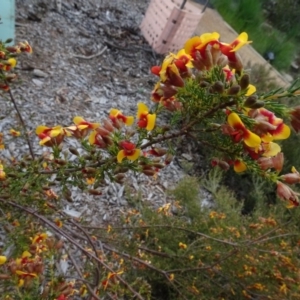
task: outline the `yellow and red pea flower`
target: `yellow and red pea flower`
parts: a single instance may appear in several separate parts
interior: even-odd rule
[[[83,138],[87,135],[88,131],[89,130],[93,130],[101,126],[100,125],[99,123],[93,123],[86,121],[83,117],[79,116],[75,116],[73,119],[75,126],[70,126],[65,129],[71,131],[73,136],[77,138]]]
[[[41,125],[36,128],[36,134],[37,134],[41,141],[39,143],[40,145],[45,146],[51,147],[56,145],[57,147],[62,142],[65,136],[65,135],[69,135],[67,130],[66,130],[61,126],[49,127],[42,125]]]
[[[22,42],[20,42],[17,47],[19,48],[19,51],[24,52],[26,52],[30,54],[33,52],[32,48],[28,42],[26,41]]]
[[[238,50],[245,45],[246,45],[252,42],[253,41],[248,41],[248,35],[246,32],[242,32],[233,42],[229,44],[225,43],[219,42],[217,46],[223,54],[227,56],[229,63],[230,67],[234,68],[237,71],[241,71],[242,67],[242,65],[239,57],[237,53],[235,52]]]
[[[187,247],[187,245],[181,242],[180,241],[178,245],[180,249],[186,249]]]
[[[278,140],[287,139],[290,135],[290,128],[285,124],[284,124],[282,119],[277,117],[274,113],[264,108],[260,108],[255,110],[250,110],[248,113],[251,117],[257,121],[258,125],[258,129],[262,130],[262,126],[260,127],[259,128],[259,124],[261,124],[265,126],[265,133],[261,135],[262,140],[266,142],[269,142],[273,140]],[[268,122],[270,126],[266,126]]]
[[[218,32],[214,32],[212,33],[205,33],[200,36],[196,36],[191,38],[185,43],[184,47],[185,53],[189,55],[196,61],[199,59],[199,53],[202,58],[205,56],[206,45],[211,44],[219,43],[219,41],[218,40],[220,36]]]
[[[88,178],[86,178],[86,182],[89,186],[90,185],[94,184],[96,179],[92,177]]]
[[[153,130],[153,129],[155,125],[156,118],[156,114],[150,114],[149,111],[148,106],[143,103],[139,102],[141,103],[138,103],[138,110],[137,114],[138,124],[137,122],[138,127],[143,128],[144,128],[149,131]]]
[[[32,244],[37,244],[43,242],[46,238],[47,240],[48,235],[46,233],[42,233],[37,235],[33,238],[32,239]]]
[[[162,64],[161,69],[159,73],[162,83],[169,85],[172,85],[178,87],[182,87],[184,86],[184,82],[180,74],[179,70],[174,62],[174,59],[172,55],[168,55],[164,60]]]
[[[140,155],[141,151],[140,149],[136,149],[136,145],[128,141],[121,141],[119,144],[120,148],[122,148],[123,149],[119,151],[117,155],[117,159],[118,163],[121,163],[124,158],[126,158],[132,161],[134,161],[138,159]]]
[[[102,149],[107,148],[107,144],[103,138],[103,137],[100,132],[96,131],[98,130],[93,130],[89,136],[89,142],[91,145],[95,145]]]
[[[0,62],[1,68],[3,71],[8,71],[12,69],[16,66],[17,62],[18,61],[14,58],[10,58],[5,61],[1,61],[3,62],[1,64]]]
[[[234,131],[230,134],[232,137],[234,142],[240,142],[242,139],[246,145],[251,148],[256,148],[260,145],[261,141],[261,139],[259,136],[247,129],[243,123],[237,113],[231,112],[233,113],[230,113],[227,120],[229,125],[233,128],[234,128]]]
[[[57,227],[61,228],[63,226],[63,222],[59,219],[57,217],[54,221],[54,223],[55,223]]]
[[[124,273],[125,272],[121,270],[117,272],[109,272],[107,277],[106,279],[102,281],[102,284],[104,288],[105,291],[108,286],[111,280],[111,282],[112,282],[116,281],[114,280],[117,275],[120,275]]]
[[[118,120],[122,122],[123,123],[128,126],[132,125],[134,121],[134,117],[132,116],[126,116],[122,114],[122,111],[112,108],[110,111],[109,117],[114,124],[115,124],[116,120]]]
[[[21,135],[20,131],[16,131],[15,129],[10,129],[9,132],[12,136],[17,137]]]

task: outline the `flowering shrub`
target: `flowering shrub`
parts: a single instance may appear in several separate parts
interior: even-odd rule
[[[231,224],[220,202],[217,211],[211,211],[199,220],[194,216],[192,223],[174,215],[168,203],[156,212],[128,210],[125,220],[126,227],[119,230],[110,226],[102,230],[101,236],[68,217],[60,211],[60,199],[71,201],[70,189],[75,186],[92,195],[100,195],[107,179],[123,184],[128,172],[132,171],[153,177],[171,162],[176,144],[186,138],[191,137],[210,150],[212,166],[227,170],[232,167],[236,173],[250,172],[274,184],[278,195],[291,208],[299,205],[298,193],[289,186],[300,182],[300,174],[294,166],[290,173],[282,174],[284,155],[277,141],[288,139],[291,131],[286,121],[296,132],[300,131],[300,107],[290,108],[276,101],[285,97],[298,97],[300,88],[296,83],[286,90],[279,89],[257,96],[255,86],[250,84],[250,76],[243,68],[243,63],[237,51],[250,42],[246,33],[242,33],[230,44],[220,42],[218,33],[214,32],[191,38],[177,54],[169,53],[160,66],[152,67],[151,72],[159,78],[151,94],[151,98],[155,105],[151,108],[144,103],[137,103],[136,116],[127,116],[117,108],[112,108],[107,118],[95,123],[78,116],[73,117],[73,123],[67,126],[53,124],[49,126],[39,125],[35,132],[41,147],[48,147],[50,151],[40,157],[36,156],[24,122],[12,94],[11,87],[16,76],[13,72],[19,54],[33,51],[28,43],[24,42],[12,47],[5,42],[0,44],[0,89],[11,99],[23,126],[23,134],[12,129],[10,133],[13,137],[24,136],[30,150],[30,160],[27,155],[22,159],[9,161],[0,159],[0,201],[7,212],[3,218],[8,225],[16,251],[11,257],[0,256],[1,271],[0,277],[9,288],[5,290],[6,299],[17,299],[39,294],[44,299],[71,299],[77,295],[83,297],[88,292],[95,299],[104,296],[112,298],[129,297],[148,299],[154,295],[157,300],[160,289],[171,290],[165,295],[170,299],[197,299],[213,284],[221,287],[210,292],[211,299],[244,297],[250,299],[280,294],[298,297],[296,285],[298,275],[294,266],[299,263],[294,253],[298,240],[283,238],[290,234],[283,224],[277,225],[277,220],[270,215],[256,219],[254,224],[240,216]],[[78,274],[67,281],[67,275],[62,272],[65,254],[70,260]],[[66,243],[74,246],[86,257],[80,264],[72,257],[71,249]],[[67,146],[66,139],[77,139],[78,149]],[[182,201],[174,204],[179,214],[185,214],[181,207],[187,204]],[[14,240],[13,235],[24,231],[27,235]],[[169,120],[159,118],[163,112],[169,112]],[[265,242],[267,246],[262,251],[255,246]],[[258,281],[258,276],[267,276],[264,282]],[[224,247],[223,252],[217,247],[220,242]],[[271,243],[272,239],[280,239],[280,243]],[[76,227],[80,233],[76,233],[71,227]],[[264,271],[267,264],[272,270]],[[53,262],[60,260],[60,267]],[[229,270],[234,263],[235,271]],[[191,218],[192,211],[186,217]]]

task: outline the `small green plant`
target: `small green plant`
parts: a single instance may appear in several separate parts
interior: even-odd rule
[[[269,52],[273,52],[275,57],[274,61],[272,62],[277,70],[285,70],[289,69],[292,61],[296,52],[296,45],[293,38],[294,36],[291,31],[281,30],[283,28],[274,27],[270,26],[264,16],[261,1],[257,0],[250,1],[244,0],[230,1],[230,2],[222,0],[213,0],[212,3],[228,23],[238,32],[247,31],[253,41],[253,47],[263,56]],[[288,5],[282,2],[283,6],[287,7]],[[275,17],[276,20],[274,24],[277,23],[277,18]],[[262,30],[258,30],[259,27]]]

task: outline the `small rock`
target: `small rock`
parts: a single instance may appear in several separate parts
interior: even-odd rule
[[[36,77],[44,78],[48,77],[48,74],[44,72],[43,71],[38,69],[34,69],[33,71],[33,75]]]
[[[37,86],[39,87],[43,85],[45,83],[43,81],[36,79],[32,79],[33,83]]]
[[[184,153],[183,152],[182,157],[189,161],[192,161],[193,157],[192,159],[192,156],[186,153]]]

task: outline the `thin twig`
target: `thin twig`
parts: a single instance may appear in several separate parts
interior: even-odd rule
[[[94,251],[95,255],[97,255],[97,250],[90,236],[86,231],[86,230],[79,225],[74,222],[73,220],[69,219],[69,222],[82,231],[84,235],[85,235]],[[100,279],[100,273],[99,266],[97,263],[96,270],[95,283],[93,284],[97,285]]]
[[[19,110],[15,100],[11,91],[11,89],[8,90],[8,91],[11,101],[13,104],[14,108],[16,111],[22,126],[25,133],[25,139],[29,147],[30,154],[33,160],[35,157],[34,152],[28,134],[27,126],[26,125]],[[8,82],[5,83],[8,85]]]
[[[83,277],[83,275],[80,270],[79,267],[76,262],[72,255],[70,255],[69,249],[68,249],[65,244],[64,246],[64,250],[65,249],[67,253],[69,258],[71,259],[72,263],[78,274],[82,279]],[[97,296],[94,291],[92,287],[90,286],[90,282],[89,284],[85,279],[85,284],[88,290],[93,297]]]
[[[73,55],[72,57],[83,59],[86,59],[87,60],[95,58],[102,55],[107,49],[107,46],[103,46],[105,47],[102,49],[97,53],[93,55],[88,56],[80,55]]]

